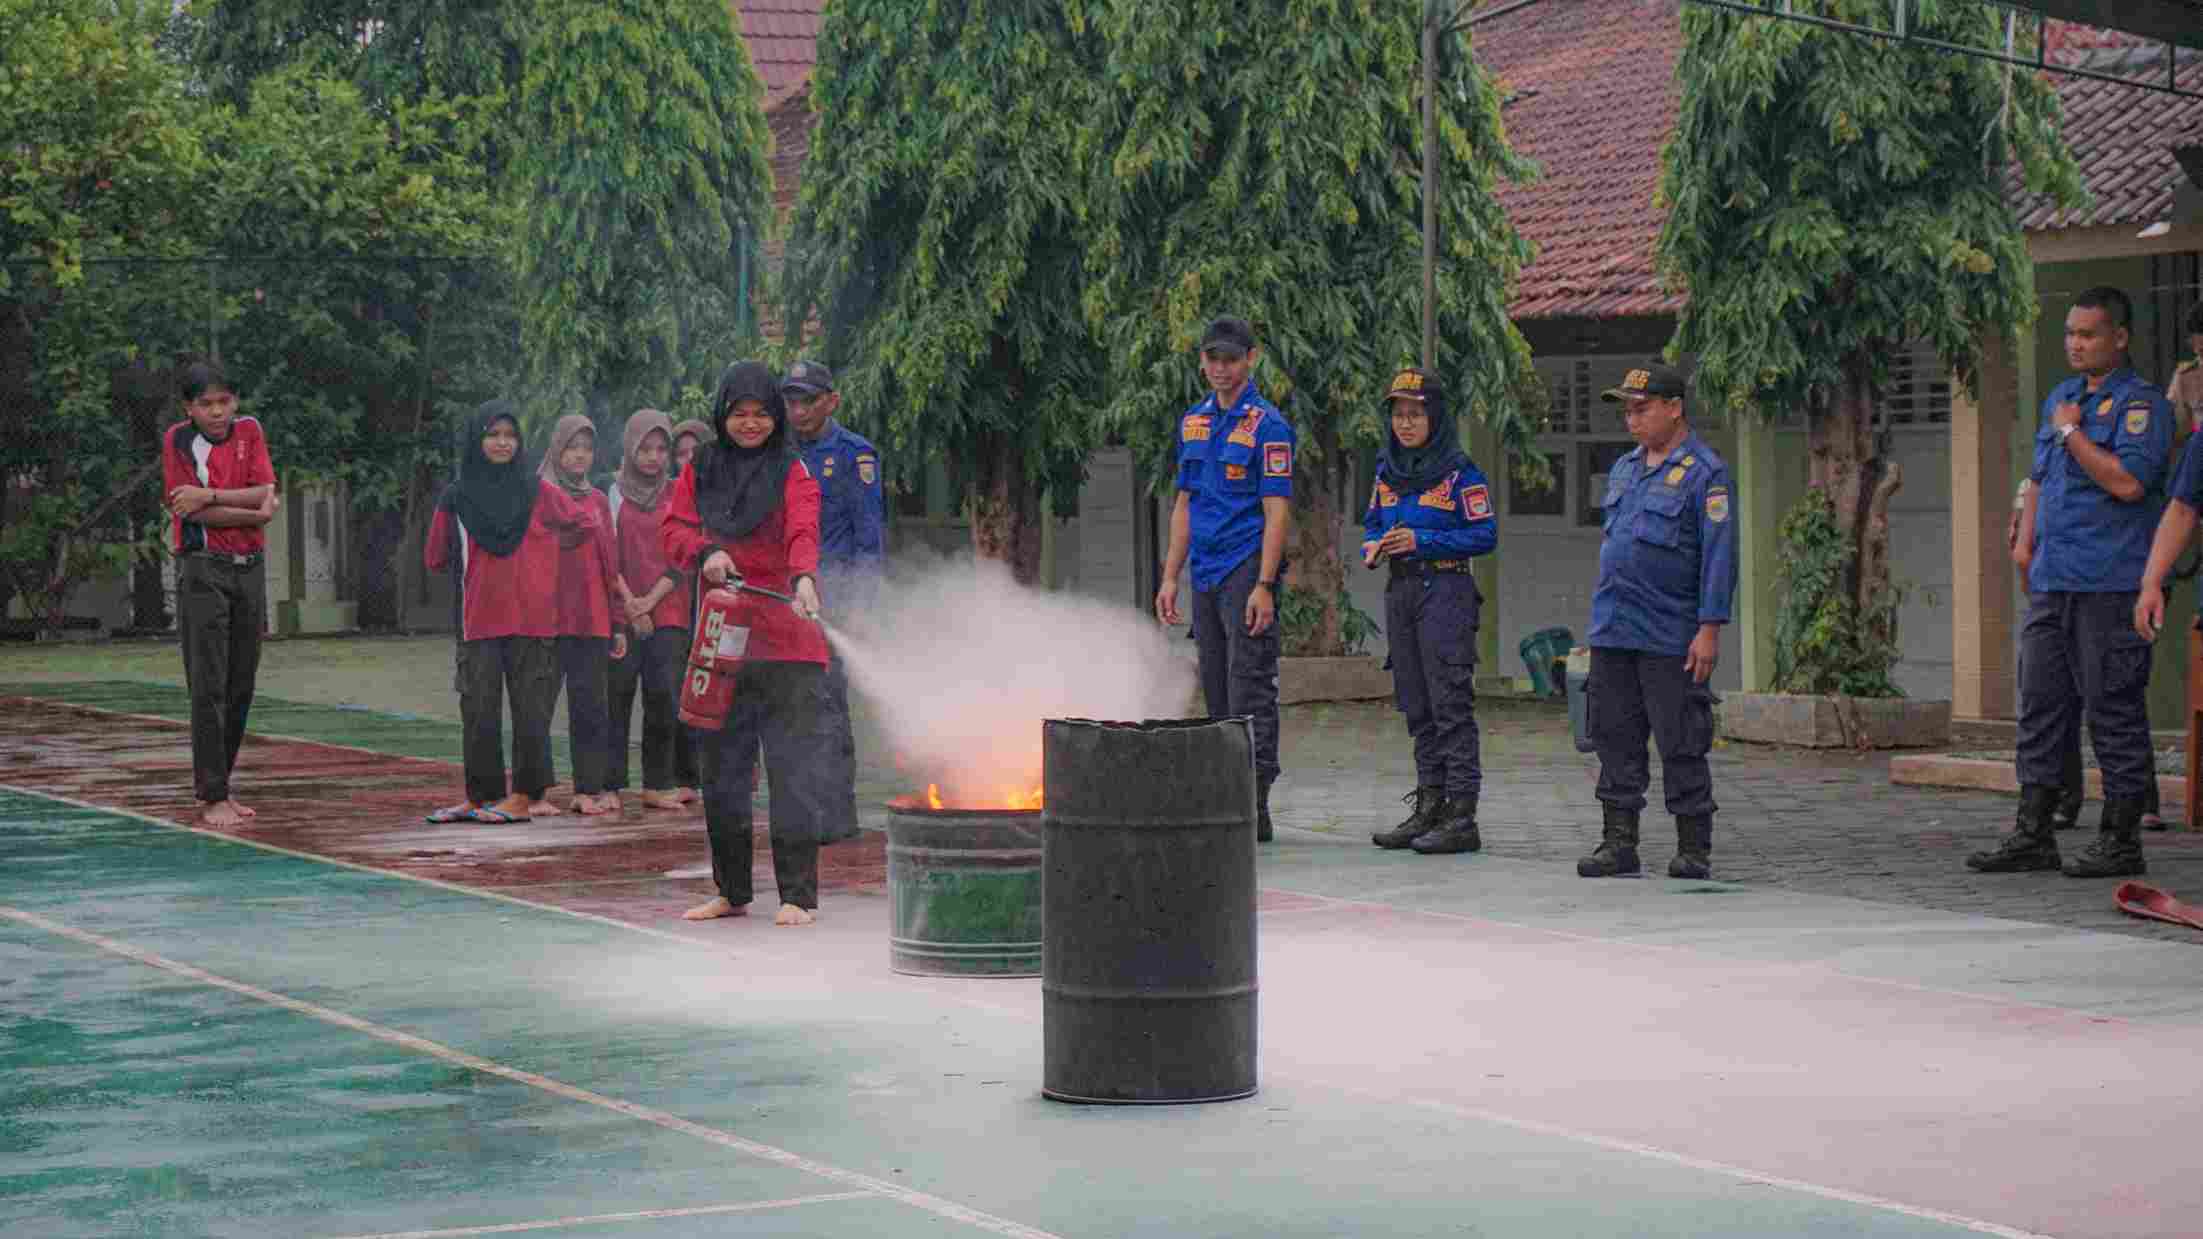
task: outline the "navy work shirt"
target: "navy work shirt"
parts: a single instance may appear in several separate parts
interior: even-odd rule
[[[800,455],[820,486],[820,586],[822,597],[844,607],[869,605],[884,570],[884,489],[880,455],[870,441],[830,419],[817,440],[806,442],[796,435]]]
[[[1263,398],[1251,380],[1228,411],[1220,411],[1214,393],[1182,415],[1179,429],[1178,488],[1189,495],[1191,577],[1197,591],[1211,592],[1261,544],[1264,526],[1262,500],[1267,497],[1291,498],[1296,436],[1287,418]]]
[[[1695,433],[1686,435],[1657,468],[1647,467],[1642,445],[1614,465],[1605,491],[1599,575],[1593,599],[1588,643],[1593,646],[1684,656],[1701,625],[1728,622],[1737,578],[1730,476],[1723,461]]]
[[[2038,489],[2030,592],[2138,592],[2164,499],[2165,482],[2175,433],[2175,420],[2165,394],[2127,367],[2111,373],[2092,394],[2083,375],[2069,378],[2050,391],[2039,411],[2034,460],[2030,476]],[[2052,421],[2057,405],[2070,401],[2081,405],[2080,433],[2116,456],[2124,469],[2144,488],[2142,499],[2123,503],[2096,484],[2058,436]]]
[[[1472,461],[1420,494],[1402,494],[1394,490],[1381,463],[1368,508],[1364,515],[1365,544],[1373,544],[1394,528],[1406,526],[1415,532],[1415,549],[1406,559],[1437,561],[1472,558],[1496,550],[1498,534],[1488,480]]]

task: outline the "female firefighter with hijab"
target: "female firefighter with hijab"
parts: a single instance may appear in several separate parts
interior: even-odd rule
[[[1417,776],[1409,818],[1390,830],[1372,834],[1374,844],[1389,849],[1408,847],[1421,854],[1472,852],[1481,848],[1476,816],[1481,780],[1479,731],[1475,713],[1474,677],[1481,598],[1471,572],[1472,559],[1497,548],[1497,527],[1487,478],[1461,449],[1438,376],[1409,367],[1396,375],[1389,390],[1390,434],[1377,466],[1374,490],[1364,518],[1364,566],[1389,566],[1384,616],[1397,702],[1413,739]]]
[[[792,603],[753,607],[731,706],[719,730],[696,730],[716,897],[683,914],[694,921],[744,914],[752,898],[752,777],[761,742],[770,777],[769,821],[775,876],[781,905],[775,925],[809,925],[817,908],[817,858],[823,806],[805,764],[826,751],[830,739],[823,705],[829,649],[817,620],[820,487],[791,446],[786,411],[774,374],[760,362],[741,362],[725,371],[715,398],[715,440],[702,445],[675,484],[661,528],[666,558],[679,569],[698,572],[704,589],[720,587],[733,579],[795,597]]]

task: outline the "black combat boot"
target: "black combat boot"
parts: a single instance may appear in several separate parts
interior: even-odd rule
[[[1578,860],[1577,871],[1580,877],[1608,877],[1637,875],[1642,871],[1637,849],[1639,833],[1639,816],[1637,812],[1608,806],[1604,810],[1604,824],[1602,842],[1594,852]]]
[[[1272,842],[1274,832],[1270,808],[1270,798],[1272,781],[1261,781],[1258,788],[1258,807],[1257,842]]]
[[[2083,794],[2079,785],[2062,790],[2052,813],[2051,822],[2053,831],[2077,829],[2083,808]]]
[[[1442,810],[1445,800],[1443,786],[1420,786],[1403,798],[1403,802],[1411,804],[1411,812],[1405,820],[1389,830],[1372,833],[1371,840],[1377,847],[1388,849],[1399,849],[1409,847],[1415,839],[1425,833]]]
[[[2138,876],[2146,874],[2146,865],[2139,836],[2143,806],[2140,798],[2122,798],[2106,801],[2097,839],[2086,848],[2083,853],[2064,862],[2063,871],[2068,877],[2087,878]]]
[[[1430,855],[1480,851],[1481,842],[1476,819],[1478,794],[1471,792],[1466,794],[1445,796],[1442,808],[1430,821],[1428,830],[1413,840],[1410,846],[1417,854]]]
[[[2023,872],[2059,869],[2060,859],[2051,818],[2061,790],[2053,786],[2027,785],[2022,787],[2013,831],[2002,838],[1997,849],[1969,854],[1965,863],[1971,870],[1987,873]]]
[[[1697,815],[1677,819],[1678,851],[1668,867],[1668,874],[1671,878],[1694,879],[1710,879],[1710,850],[1712,830],[1711,815]]]

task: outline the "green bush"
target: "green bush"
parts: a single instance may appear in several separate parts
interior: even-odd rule
[[[1889,698],[1904,696],[1889,676],[1900,655],[1895,642],[1896,612],[1905,592],[1901,586],[1889,586],[1863,616],[1849,589],[1849,570],[1856,551],[1848,532],[1839,524],[1829,495],[1817,487],[1811,489],[1782,519],[1777,535],[1782,559],[1777,573],[1781,596],[1775,624],[1775,690],[1784,693]]]
[[[1287,588],[1282,593],[1278,619],[1284,651],[1290,655],[1310,650],[1315,646],[1315,634],[1322,620],[1323,608],[1317,597],[1303,588]],[[1378,632],[1378,626],[1374,618],[1357,607],[1343,587],[1337,594],[1340,630],[1340,651],[1347,655],[1360,654],[1370,638]]]

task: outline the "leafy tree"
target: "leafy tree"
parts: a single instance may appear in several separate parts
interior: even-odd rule
[[[1798,408],[1808,414],[1812,486],[1826,492],[1844,553],[1829,601],[1866,628],[1861,648],[1895,651],[1886,513],[1903,475],[1889,456],[1880,395],[1891,353],[1901,342],[1925,338],[1970,382],[1980,340],[2011,337],[2035,312],[2034,272],[2003,181],[2015,160],[2031,188],[2071,206],[2084,194],[2058,133],[2055,95],[2040,79],[1980,60],[1686,5],[1679,124],[1665,152],[1661,196],[1670,209],[1658,247],[1662,268],[1689,296],[1670,351],[1694,354],[1699,395],[1716,409],[1771,418]],[[1958,44],[1986,47],[2001,40],[1999,9],[1965,0],[1914,0],[1909,18],[1914,34]],[[1868,25],[1885,13],[1876,0],[1823,0],[1815,12]]]
[[[524,344],[533,373],[547,388],[583,391],[605,439],[606,410],[667,403],[686,382],[700,382],[754,343],[754,330],[737,286],[739,270],[755,272],[770,214],[769,136],[761,107],[762,89],[725,0],[543,0],[530,14],[518,121],[527,139],[514,158],[528,208],[518,260]]]
[[[1095,437],[1092,415],[1105,365],[1080,304],[1090,163],[1102,157],[1102,45],[1093,26],[1098,0],[968,0],[916,5],[903,0],[837,0],[823,14],[812,94],[817,120],[787,250],[786,323],[804,323],[815,309],[848,407],[905,460],[938,459],[967,498],[976,554],[1007,562],[1017,580],[1030,583],[1039,575],[1041,502],[1071,503]]]
[[[1119,131],[1109,157],[1094,162],[1095,197],[1109,205],[1092,228],[1087,317],[1106,340],[1112,366],[1107,425],[1158,465],[1166,460],[1176,413],[1199,397],[1194,351],[1205,321],[1226,312],[1251,319],[1265,348],[1257,383],[1293,419],[1300,439],[1295,482],[1295,585],[1324,604],[1309,637],[1310,653],[1342,652],[1340,523],[1358,497],[1343,493],[1355,453],[1384,439],[1382,396],[1396,366],[1417,361],[1421,346],[1421,6],[1343,0],[1116,0],[1102,19]],[[1519,446],[1535,431],[1523,397],[1537,390],[1528,347],[1505,313],[1512,284],[1530,252],[1493,196],[1497,181],[1532,175],[1505,142],[1496,87],[1470,56],[1465,37],[1443,39],[1437,111],[1441,152],[1438,366],[1462,410]]]

